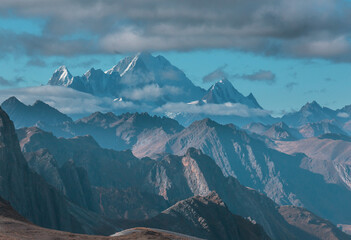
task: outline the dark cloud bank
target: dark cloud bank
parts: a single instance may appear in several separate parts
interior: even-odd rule
[[[104,53],[168,50],[177,50],[184,51],[198,49],[225,48],[252,52],[265,55],[305,58],[321,58],[337,61],[351,61],[350,43],[351,13],[350,2],[343,0],[253,0],[249,1],[239,0],[200,1],[194,0],[165,1],[161,0],[152,0],[148,1],[140,0],[119,1],[103,0],[94,1],[90,0],[2,0],[0,8],[0,12],[5,18],[9,11],[20,17],[44,19],[46,23],[41,36],[0,31],[0,51],[4,53],[14,51],[31,55],[69,55]]]

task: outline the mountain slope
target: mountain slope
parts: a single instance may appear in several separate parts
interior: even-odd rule
[[[272,125],[264,125],[261,123],[252,123],[247,125],[242,128],[248,131],[248,132],[264,136],[270,139],[271,140],[294,140],[298,139],[302,137],[300,133],[299,133],[297,129],[291,128],[288,126],[283,122],[279,122]]]
[[[334,225],[328,221],[319,217],[305,209],[297,207],[289,206],[280,206],[279,211],[287,222],[294,226],[295,226],[312,235],[311,238],[312,240],[312,236],[317,239],[323,239],[336,240],[351,239],[351,236],[346,234]]]
[[[196,239],[189,236],[180,235],[180,234],[145,228],[137,228],[126,230],[125,229],[124,234],[113,234],[117,236],[109,237],[77,234],[48,229],[37,226],[28,221],[14,210],[8,202],[0,198],[0,239],[13,240],[46,240],[50,239],[87,240],[117,240],[140,239],[145,239],[149,238],[162,240],[171,239]]]
[[[103,209],[113,215],[122,217],[124,212],[132,215],[124,215],[124,218],[136,219],[132,216],[140,216],[144,214],[148,217],[156,215],[168,207],[167,203],[175,204],[177,202],[195,195],[206,196],[214,189],[232,213],[248,218],[249,217],[262,225],[268,235],[274,239],[295,239],[295,237],[307,234],[302,231],[289,225],[277,211],[278,207],[274,202],[265,196],[243,186],[235,179],[231,177],[227,178],[223,176],[222,172],[212,159],[195,149],[189,149],[181,156],[168,155],[160,156],[157,161],[147,158],[137,159],[129,152],[117,152],[101,148],[91,140],[87,141],[87,137],[79,137],[71,139],[58,139],[51,135],[39,130],[19,130],[22,149],[27,152],[34,152],[46,147],[60,165],[64,165],[67,161],[73,160],[77,167],[82,167],[86,170],[95,193],[103,199]],[[320,194],[313,193],[317,199],[326,197]],[[297,175],[302,182],[311,180]],[[127,201],[120,201],[121,197]],[[147,204],[153,202],[154,206]],[[294,169],[289,166],[288,170]],[[288,183],[295,185],[292,181]]]
[[[151,184],[157,192],[161,193],[169,199],[179,196],[186,196],[190,190],[191,195],[207,196],[214,189],[229,208],[232,213],[251,219],[262,225],[268,235],[273,239],[309,239],[309,235],[297,228],[291,226],[285,221],[277,210],[278,206],[272,201],[264,195],[243,186],[235,179],[231,177],[225,178],[212,159],[195,149],[189,149],[184,156],[178,157],[169,155],[157,161],[157,167],[147,179],[153,179],[154,184]],[[149,181],[144,184],[149,185]]]
[[[250,216],[263,225],[265,229],[269,229],[269,234],[284,235],[293,233],[284,233],[289,226],[280,225],[280,220],[273,220],[281,216],[276,212],[274,203],[270,200],[254,193],[241,186],[235,179],[225,179],[220,170],[211,159],[193,150],[188,151],[187,155],[183,157],[171,156],[167,155],[158,161],[147,159],[138,160],[129,153],[131,152],[120,153],[109,150],[105,150],[91,144],[87,145],[82,141],[78,139],[56,139],[51,135],[38,130],[20,130],[21,148],[27,152],[35,152],[42,148],[46,148],[55,158],[60,166],[71,159],[74,161],[77,166],[84,167],[88,173],[89,178],[92,185],[102,188],[116,189],[120,191],[134,188],[140,192],[145,192],[158,195],[170,202],[173,203],[195,195],[206,195],[212,190],[216,190],[228,205],[231,211],[239,212],[239,215]],[[128,209],[128,204],[124,203],[120,203],[117,208]],[[268,201],[270,206],[262,205],[261,201]],[[252,199],[249,201],[242,201],[242,199]],[[162,208],[162,203],[157,205]],[[143,202],[147,201],[145,197]],[[164,209],[168,207],[163,205]],[[281,227],[275,227],[276,224]]]
[[[104,114],[97,112],[85,118],[78,120],[73,124],[66,125],[65,130],[74,136],[85,135],[89,134],[95,138],[101,146],[118,150],[124,150],[132,148],[135,144],[143,146],[145,142],[166,140],[173,134],[182,130],[183,128],[177,121],[165,117],[151,116],[146,113],[127,113],[117,116],[112,113],[108,113]]]
[[[327,120],[325,120],[320,122],[309,123],[300,127],[299,130],[300,134],[305,138],[313,137],[317,137],[324,134],[331,133],[346,135],[348,134],[341,129],[335,124],[334,125],[335,121]]]
[[[149,170],[152,161],[145,161],[145,165],[133,156],[130,151],[122,152],[117,152],[101,148],[92,137],[88,136],[77,137],[69,139],[57,138],[50,133],[45,132],[37,128],[32,127],[21,129],[17,131],[22,149],[31,167],[52,165],[51,162],[55,162],[54,167],[46,168],[40,168],[48,170],[39,172],[45,179],[68,197],[72,201],[82,207],[87,208],[99,214],[112,218],[143,219],[155,215],[169,206],[166,200],[153,193],[149,194],[139,188],[142,183],[143,176],[141,172]],[[79,173],[83,168],[83,180]],[[55,178],[52,172],[58,172]],[[70,189],[72,191],[62,191]],[[56,187],[61,185],[65,187]]]
[[[300,167],[300,165],[309,160],[306,156],[301,154],[294,156],[285,154],[267,147],[264,142],[251,137],[243,131],[238,129],[232,125],[221,125],[208,119],[194,123],[190,126],[172,137],[164,145],[167,152],[183,156],[189,147],[195,147],[200,149],[206,154],[213,158],[224,174],[234,176],[244,185],[251,187],[265,193],[269,197],[279,204],[291,204],[299,206],[303,206],[322,216],[331,220],[335,223],[347,222],[351,221],[343,206],[347,205],[348,198],[351,202],[351,193],[346,187],[334,184],[330,184],[324,180],[322,176]],[[147,147],[153,150],[153,144],[159,146],[160,143],[154,142]],[[138,153],[138,148],[132,150]],[[336,201],[334,196],[339,195]]]
[[[311,171],[322,175],[327,182],[339,184],[347,187],[351,190],[351,177],[350,173],[351,167],[351,162],[350,158],[351,154],[351,138],[342,135],[332,134],[326,134],[319,137],[317,137],[290,142],[276,142],[276,149],[285,153],[290,154],[302,153],[306,154],[309,158],[301,163],[302,167]]]
[[[161,228],[172,231],[179,232],[207,239],[259,239],[270,239],[265,233],[261,226],[252,223],[239,216],[232,214],[227,208],[224,203],[215,192],[212,192],[208,195],[203,197],[197,196],[178,202],[155,217],[143,223],[144,226]]]
[[[11,203],[16,210],[31,221],[39,225],[51,228],[66,230],[77,232],[86,232],[90,233],[102,231],[113,231],[114,228],[106,221],[101,218],[82,209],[67,201],[62,194],[58,192],[52,187],[46,183],[44,179],[30,170],[21,152],[13,124],[6,113],[0,107],[0,176],[2,180],[0,183],[0,196]]]

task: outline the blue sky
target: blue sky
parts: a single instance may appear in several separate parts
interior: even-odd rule
[[[298,109],[307,102],[315,100],[325,107],[340,108],[351,103],[350,89],[351,83],[350,16],[351,9],[348,1],[298,1],[291,3],[287,1],[260,1],[254,6],[238,3],[232,6],[233,11],[225,11],[228,0],[213,7],[211,2],[205,1],[202,7],[195,13],[188,4],[196,4],[197,1],[181,2],[176,6],[168,6],[156,0],[150,2],[150,6],[145,7],[145,3],[137,0],[132,0],[134,8],[127,6],[111,6],[111,10],[106,10],[104,3],[112,5],[110,1],[99,1],[99,5],[88,1],[68,1],[72,9],[60,9],[62,1],[53,1],[53,8],[41,0],[34,0],[30,6],[23,0],[4,1],[0,9],[0,84],[0,89],[32,86],[45,85],[55,69],[61,65],[66,65],[73,75],[81,75],[92,67],[107,70],[124,57],[139,51],[147,50],[156,55],[161,54],[182,70],[197,85],[207,88],[212,84],[203,82],[203,77],[213,71],[222,67],[236,88],[245,95],[252,92],[263,107],[277,115]],[[274,81],[251,81],[239,76],[248,76],[261,71],[267,71],[274,75]],[[223,18],[211,10],[217,8],[222,11]],[[302,10],[314,5],[311,11]],[[235,15],[236,11],[248,14]],[[156,10],[156,17],[149,14]],[[122,16],[115,17],[120,10]],[[207,20],[201,14],[209,16]],[[139,6],[141,11],[135,11]]]

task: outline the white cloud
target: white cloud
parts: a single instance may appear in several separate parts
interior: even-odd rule
[[[129,102],[113,102],[113,99],[109,98],[102,98],[96,97],[86,93],[81,92],[68,88],[57,86],[42,86],[36,87],[21,88],[0,90],[0,102],[2,102],[8,98],[12,96],[16,97],[22,102],[27,105],[32,104],[37,100],[40,100],[46,103],[64,113],[69,115],[74,114],[89,114],[96,111],[100,111],[105,112],[113,110],[117,110],[136,107],[133,103]]]
[[[216,70],[215,70],[209,73],[205,76],[204,75],[203,79],[202,79],[204,83],[216,81],[220,80],[224,78],[228,78],[229,75],[225,71],[224,69],[228,66],[226,65],[218,67]]]
[[[271,71],[267,70],[260,70],[251,74],[235,75],[233,76],[235,77],[251,81],[258,81],[265,82],[269,84],[270,84],[274,83],[276,79],[276,75]]]
[[[147,85],[142,88],[137,88],[126,90],[121,93],[121,96],[133,100],[141,100],[152,101],[160,99],[161,97],[165,97],[168,95],[176,95],[180,94],[182,90],[180,88],[172,86],[168,86],[160,87],[159,85],[155,84],[149,84],[151,85]]]
[[[269,112],[265,110],[249,108],[245,105],[238,103],[211,104],[197,105],[193,104],[181,103],[168,103],[164,105],[153,110],[160,113],[165,112],[180,112],[187,113],[202,114],[209,115],[228,116],[232,115],[236,116],[245,117],[261,117],[269,115]]]
[[[341,118],[347,118],[351,116],[347,113],[345,112],[344,112],[340,112],[336,115]]]
[[[104,112],[112,111],[118,113],[129,111],[129,112],[142,111],[152,112],[160,114],[167,112],[179,112],[200,114],[209,115],[227,116],[231,115],[243,117],[254,117],[267,116],[270,112],[260,109],[253,109],[238,103],[212,104],[198,105],[183,103],[167,103],[159,107],[145,103],[136,104],[131,101],[115,101],[111,98],[105,97],[98,97],[69,88],[57,86],[41,86],[39,87],[34,87],[10,89],[0,90],[0,102],[4,101],[10,97],[15,96],[23,103],[29,105],[33,104],[36,100],[40,100],[46,103],[64,113],[70,115],[87,115],[97,111]],[[150,100],[150,96],[158,97],[168,93],[177,92],[178,88],[170,87],[161,88],[156,85],[150,85],[142,89],[136,89],[132,96],[135,100],[147,99]]]
[[[323,39],[322,39],[307,41],[304,44],[297,46],[298,54],[305,55],[307,54],[313,56],[318,57],[329,58],[339,56],[345,53],[349,53],[350,51],[350,44],[349,40],[347,40],[346,36],[339,36],[335,38]]]

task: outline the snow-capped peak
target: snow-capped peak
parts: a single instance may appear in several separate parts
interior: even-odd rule
[[[118,72],[122,78],[127,72],[134,70],[132,69],[135,69],[145,68],[149,71],[157,71],[162,68],[166,65],[170,65],[170,63],[164,57],[160,56],[155,57],[153,56],[148,52],[139,52],[133,56],[127,57],[118,62],[118,64],[113,67],[105,72],[107,74],[111,74],[114,72]]]
[[[66,66],[64,65],[60,66],[58,69],[57,68],[55,72],[65,72],[63,71],[67,72],[68,70]]]
[[[213,85],[214,89],[216,87],[225,87],[234,88],[230,81],[228,79],[224,78],[220,80]]]
[[[139,58],[139,55],[141,54],[137,54],[128,65],[120,75],[122,76],[129,70],[134,67],[136,63]]]
[[[249,106],[247,107],[257,108],[261,108],[256,101],[252,94],[247,97],[246,97],[236,90],[232,84],[228,79],[224,78],[223,78],[210,87],[210,88],[202,99],[202,102],[206,103],[210,103],[221,104],[230,102],[231,103],[239,103]]]
[[[115,72],[118,72],[120,75],[121,76],[125,75],[128,71],[134,68],[136,64],[139,59],[143,59],[152,58],[152,55],[148,53],[140,52],[133,56],[127,57],[119,61],[118,64],[113,67],[105,72],[107,74],[111,74]]]
[[[216,103],[235,102],[240,102],[240,100],[244,98],[244,96],[236,90],[230,82],[226,79],[222,79],[214,84],[208,91],[206,95],[204,96],[202,100],[207,100],[208,103]]]
[[[48,83],[50,85],[68,86],[71,82],[73,77],[69,71],[66,66],[60,66],[54,73],[52,77],[50,79]]]

